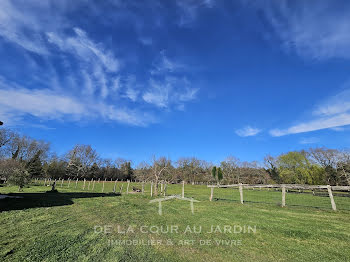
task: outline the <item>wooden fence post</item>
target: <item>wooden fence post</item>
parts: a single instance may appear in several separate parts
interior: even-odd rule
[[[163,196],[166,196],[167,183],[165,181],[164,186]]]
[[[240,200],[241,204],[243,204],[243,187],[241,182],[239,185]]]
[[[184,194],[185,190],[184,192],[185,181],[182,181],[182,198],[184,198]]]
[[[75,188],[77,188],[78,178],[76,180]]]
[[[117,179],[116,179],[114,184],[113,193],[117,192],[116,191],[116,189]]]
[[[83,190],[85,190],[86,180],[84,177]]]
[[[150,194],[152,198],[153,195],[153,182],[151,182],[151,189]]]
[[[333,197],[332,190],[330,185],[327,186],[327,187],[329,195],[331,202],[332,208],[335,212],[336,210],[336,205]]]
[[[214,187],[211,187],[211,194],[209,199],[211,202],[213,198],[214,188]]]
[[[128,179],[127,184],[126,194],[128,194],[129,190],[130,181]]]
[[[285,185],[282,185],[282,207],[285,207],[285,203],[286,189]]]
[[[104,192],[104,188],[106,180],[106,178],[103,182],[102,187],[102,194]]]

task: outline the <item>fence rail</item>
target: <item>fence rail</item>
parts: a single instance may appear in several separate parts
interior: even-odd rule
[[[260,184],[234,184],[230,185],[207,185],[208,188],[211,188],[211,192],[210,195],[209,200],[212,201],[214,193],[214,188],[233,188],[237,187],[239,189],[240,197],[240,201],[242,205],[244,203],[243,194],[243,189],[246,188],[246,189],[253,188],[281,188],[282,194],[282,201],[281,206],[284,207],[286,206],[286,189],[297,189],[308,190],[323,189],[327,189],[331,204],[333,210],[336,211],[336,206],[333,195],[332,190],[335,191],[350,191],[350,186],[341,186],[319,185],[311,185],[289,184],[270,184],[266,185]]]
[[[264,184],[232,184],[230,185],[209,185],[206,187],[213,188],[223,188],[238,187],[242,186],[244,188],[278,188],[295,189],[311,190],[316,189],[328,189],[330,186],[332,190],[337,191],[350,191],[350,186],[339,186],[319,185],[312,185],[292,184],[270,184],[266,185]]]

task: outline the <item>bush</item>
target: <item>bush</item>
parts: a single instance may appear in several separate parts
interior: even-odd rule
[[[15,168],[12,173],[8,178],[8,183],[10,184],[19,186],[19,191],[21,191],[25,185],[29,184],[30,180],[30,176],[28,172],[22,168]]]

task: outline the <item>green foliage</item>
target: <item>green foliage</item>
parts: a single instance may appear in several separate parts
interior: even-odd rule
[[[40,159],[41,151],[40,149],[27,164],[26,167],[26,169],[31,177],[41,177],[44,173],[43,171],[43,167]]]
[[[223,173],[221,168],[219,168],[221,167],[217,168],[217,177],[218,181],[221,181],[223,178]]]
[[[133,178],[133,173],[134,175],[133,169],[131,167],[131,163],[129,162],[125,162],[121,165],[120,169],[122,174],[124,178],[124,179],[128,179],[129,180]]]
[[[216,179],[216,175],[217,171],[215,170],[217,170],[216,166],[213,166],[212,169],[212,175],[214,179]]]
[[[311,164],[308,160],[305,155],[299,152],[289,152],[289,153],[281,155],[278,159],[279,168],[279,172],[282,183],[310,184],[312,184]]]
[[[326,174],[325,169],[320,166],[316,165],[312,165],[310,169],[311,176],[312,182],[312,184],[317,185],[322,185],[327,184],[326,178]]]
[[[45,167],[45,172],[47,175],[47,176],[52,178],[55,179],[63,178],[65,176],[66,172],[66,163],[62,161],[59,161],[55,160],[51,162],[46,166]]]
[[[96,164],[98,163],[94,163],[90,168],[88,172],[88,177],[89,179],[93,178],[97,179],[95,178],[98,178],[100,171],[100,169],[98,165]]]
[[[80,177],[82,173],[81,171],[83,168],[82,164],[76,159],[74,159],[70,161],[66,167],[66,174],[70,177]]]
[[[30,181],[30,176],[28,172],[22,168],[18,169],[19,168],[14,169],[12,174],[10,175],[8,179],[8,183],[14,185],[18,186],[20,191],[25,185],[27,185]]]

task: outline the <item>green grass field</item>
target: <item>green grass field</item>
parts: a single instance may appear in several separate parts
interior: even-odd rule
[[[194,204],[194,214],[191,213],[190,203],[186,201],[174,200],[163,202],[162,207],[163,215],[158,215],[158,203],[150,204],[150,186],[147,184],[145,195],[138,193],[125,195],[126,183],[124,183],[122,195],[109,194],[113,189],[114,182],[107,182],[102,194],[102,183],[96,183],[93,191],[83,191],[81,181],[75,189],[75,182],[71,183],[68,189],[66,181],[61,188],[59,183],[57,187],[59,193],[44,193],[51,188],[40,185],[32,185],[19,193],[16,187],[0,187],[0,192],[25,197],[21,199],[0,199],[0,261],[207,261],[350,261],[350,198],[334,194],[338,211],[332,211],[329,198],[320,194],[315,195],[309,194],[287,193],[286,203],[288,207],[280,208],[281,192],[270,190],[244,190],[245,205],[240,205],[238,189],[214,189],[214,201],[209,201],[210,190],[206,186],[186,185],[185,196],[201,201]],[[223,232],[225,226],[240,228],[246,227],[256,228],[255,232]],[[166,194],[181,194],[181,185],[170,185]],[[104,226],[109,226],[111,233],[99,233]],[[167,226],[177,227],[179,231],[171,232],[166,230]],[[211,226],[218,227],[222,230],[211,233]],[[196,228],[196,232],[185,232],[187,226],[192,229]],[[133,183],[130,187],[135,186],[141,188],[140,184]],[[118,182],[117,192],[122,183]],[[123,233],[130,225],[129,232]]]

